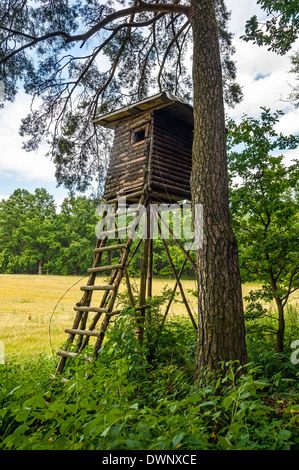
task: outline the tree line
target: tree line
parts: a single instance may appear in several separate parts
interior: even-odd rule
[[[9,273],[76,275],[85,274],[92,263],[93,253],[96,242],[96,226],[100,219],[95,213],[100,200],[98,200],[84,196],[71,196],[64,199],[59,210],[53,197],[46,189],[38,188],[32,193],[24,189],[16,189],[8,199],[0,201],[0,237],[1,241],[0,256],[0,273]],[[155,250],[153,264],[153,275],[172,277],[172,272],[161,239],[156,239],[155,244]],[[170,240],[170,248],[175,267],[179,269],[184,256],[174,242]],[[141,256],[140,249],[133,258],[129,268],[130,274],[138,276],[140,270]],[[118,251],[113,250],[104,255],[103,263],[110,265],[118,262]],[[195,274],[191,266],[186,266],[184,273],[185,276],[194,278]],[[113,238],[107,242],[113,244]],[[134,244],[138,243],[137,239]]]
[[[77,274],[82,273],[87,266],[93,235],[93,219],[94,213],[92,201],[85,197],[71,197],[64,200],[58,212],[53,196],[43,188],[39,188],[32,193],[24,189],[18,189],[6,200],[2,200],[0,204],[0,236],[1,240],[0,269],[2,273]]]

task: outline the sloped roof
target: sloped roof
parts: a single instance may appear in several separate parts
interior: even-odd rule
[[[94,119],[94,123],[111,129],[115,129],[116,125],[122,120],[142,113],[149,110],[162,107],[168,113],[175,118],[180,120],[193,127],[193,107],[168,91],[163,92],[153,96],[119,109],[115,111],[98,117]]]

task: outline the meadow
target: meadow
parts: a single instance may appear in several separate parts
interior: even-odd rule
[[[79,287],[85,285],[86,279],[81,276],[73,276],[0,274],[0,301],[1,305],[0,316],[0,340],[4,343],[6,355],[13,355],[20,356],[32,353],[44,353],[48,354],[60,347],[66,339],[67,335],[64,330],[71,327],[75,314],[73,308],[83,295]],[[183,281],[185,290],[195,317],[196,317],[196,299],[188,290],[195,289],[195,282],[191,280]],[[166,279],[156,279],[153,284],[153,295],[159,295],[164,288],[173,286],[175,281]],[[169,314],[170,318],[177,315],[187,315],[184,305],[180,303],[173,303]],[[98,277],[99,284],[106,284],[105,278]],[[135,279],[132,284],[139,287],[139,280]],[[125,285],[121,284],[120,292],[125,292]],[[101,294],[97,293],[100,299]]]
[[[71,327],[75,313],[73,307],[81,298],[80,286],[84,285],[86,280],[79,276],[31,275],[10,274],[0,274],[0,339],[4,344],[6,355],[21,357],[27,354],[38,353],[50,354],[53,350],[57,350],[64,342],[67,336],[64,330]],[[184,289],[195,318],[197,306],[196,299],[190,292],[196,288],[195,280],[182,280]],[[172,287],[175,281],[171,279],[154,279],[153,286],[153,295],[160,295],[163,289]],[[179,316],[188,317],[185,306],[178,301],[172,304],[169,314],[170,319]],[[259,288],[259,284],[248,283],[243,285],[243,296],[248,295],[249,291]],[[297,290],[292,296],[289,303],[296,305],[299,299],[299,294]],[[139,280],[135,279],[132,284],[139,285]],[[126,287],[122,284],[120,291],[124,292]],[[98,282],[105,284],[105,277]]]

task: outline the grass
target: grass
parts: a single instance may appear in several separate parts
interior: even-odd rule
[[[119,327],[110,329],[106,337],[106,345],[95,362],[70,361],[64,372],[64,379],[51,377],[57,356],[52,354],[66,339],[65,328],[72,325],[74,314],[73,307],[81,297],[80,286],[86,283],[80,277],[8,275],[0,275],[0,339],[4,344],[8,360],[0,366],[0,449],[11,450],[123,450],[235,450],[299,450],[299,406],[298,365],[291,362],[289,349],[282,354],[275,353],[275,340],[265,334],[265,320],[261,318],[248,331],[251,359],[245,374],[238,378],[232,365],[228,370],[203,374],[199,384],[193,382],[196,335],[189,320],[169,322],[159,338],[159,345],[152,353],[153,335],[148,335],[142,351],[136,351],[135,327],[130,315],[116,317]],[[288,341],[299,338],[297,295],[292,296],[288,322]],[[174,285],[172,280],[156,279],[153,286],[154,294],[160,294],[165,286]],[[195,312],[197,299],[187,290],[195,287],[193,281],[184,281],[185,290]],[[170,314],[186,316],[183,303],[175,303]],[[252,289],[258,288],[258,284],[247,284],[242,287],[244,296]],[[51,323],[51,344],[49,337],[49,323]]]
[[[4,343],[6,355],[15,355],[19,356],[29,353],[43,353],[50,354],[52,349],[57,350],[65,340],[67,336],[64,330],[72,326],[75,313],[73,307],[81,298],[80,286],[85,285],[86,280],[79,276],[62,276],[14,275],[0,274],[0,301],[1,305],[0,316],[0,340]],[[174,285],[174,280],[155,280],[153,287],[153,295],[159,295],[164,287]],[[186,291],[195,314],[196,310],[196,299],[187,290],[195,287],[194,281],[183,281]],[[169,315],[185,314],[184,306],[180,303],[174,303]],[[100,300],[100,292],[94,292],[98,297],[94,296],[95,304]],[[106,284],[105,278],[98,279],[98,284]],[[125,291],[126,286],[122,285],[120,291]]]
[[[41,353],[50,354],[63,344],[67,336],[64,330],[72,326],[74,315],[73,307],[81,298],[80,286],[84,285],[86,280],[79,276],[14,275],[0,274],[0,339],[4,345],[6,355],[19,357],[34,353]],[[196,319],[196,298],[188,291],[196,288],[194,280],[183,280],[183,285],[192,310]],[[172,287],[176,281],[165,279],[155,279],[153,283],[153,295],[160,295],[164,287]],[[169,313],[170,318],[179,315],[188,315],[184,306],[181,302],[174,302]],[[258,288],[259,284],[245,284],[243,288],[243,296],[247,295],[250,290]],[[299,293],[296,292],[291,299],[291,303],[298,301]],[[105,283],[105,277],[97,283]],[[126,289],[122,284],[120,292]],[[132,283],[138,285],[138,279]]]

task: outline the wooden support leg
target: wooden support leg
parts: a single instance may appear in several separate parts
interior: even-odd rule
[[[167,254],[169,260],[170,266],[176,279],[176,281],[179,287],[182,298],[187,310],[188,314],[195,329],[197,330],[197,326],[191,311],[187,300],[184,291],[180,280],[174,266],[168,249],[167,244],[164,239],[162,239],[165,250]]]
[[[175,294],[178,284],[177,280],[174,286],[171,298],[170,298],[166,308],[164,314],[161,327],[162,326],[163,326],[166,320],[170,307],[175,296]],[[181,276],[187,260],[187,258],[185,258],[178,274],[178,275],[179,280]]]
[[[186,308],[187,312],[194,327],[197,331],[197,325],[192,314],[190,307],[187,300],[179,277],[176,271],[169,252],[166,241],[161,237],[169,262],[172,271],[175,277],[176,281],[176,283],[179,287],[182,298]],[[188,260],[190,259],[190,256],[184,249],[182,250]],[[160,235],[161,233],[161,226],[158,220],[158,225]],[[170,229],[160,216],[159,218],[161,222],[162,220],[169,230],[171,230]]]
[[[135,303],[132,289],[128,272],[127,273],[127,269],[125,269],[125,277],[127,289],[130,301],[132,307],[135,307]]]
[[[148,268],[148,238],[143,241],[143,252],[141,269],[140,288],[139,302],[139,306],[136,310],[136,325],[137,323],[136,329],[137,339],[141,347],[143,345],[144,327],[145,313],[146,293],[147,276]]]
[[[152,296],[152,283],[153,263],[153,240],[151,239],[149,239],[148,244],[148,263],[147,282],[147,295],[150,299]]]
[[[140,281],[139,305],[136,309],[136,329],[137,339],[141,347],[143,344],[144,331],[145,313],[145,308],[147,291],[150,291],[150,295],[152,292],[152,277],[151,266],[149,265],[149,261],[152,257],[152,252],[150,246],[150,197],[147,201],[146,210],[147,210],[146,219],[146,230],[145,237],[143,240],[143,249],[141,266]]]

